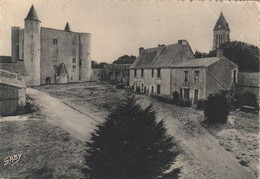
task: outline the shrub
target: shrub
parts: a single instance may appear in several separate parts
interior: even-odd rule
[[[170,104],[174,104],[174,101],[168,97],[156,95],[151,95],[151,97],[158,100],[159,101]]]
[[[230,108],[230,104],[228,103],[228,99],[222,94],[210,94],[205,102],[204,110],[204,114],[206,119],[206,122],[211,123],[226,123],[229,114]]]
[[[121,83],[117,83],[116,88],[119,89],[124,89],[125,88],[123,84]]]
[[[197,101],[197,104],[196,109],[199,110],[203,110],[204,109],[205,101],[206,100],[201,99]]]
[[[177,103],[178,106],[185,107],[191,107],[192,103],[190,99],[179,99]]]
[[[108,116],[104,123],[98,125],[94,133],[91,134],[90,142],[86,142],[86,149],[85,160],[86,168],[82,170],[87,178],[95,179],[106,178],[116,179],[127,178],[158,178],[158,176],[162,176],[165,171],[169,169],[178,154],[173,148],[176,144],[173,142],[173,138],[166,135],[166,131],[163,121],[156,122],[155,112],[152,109],[151,105],[144,109],[142,109],[140,105],[136,103],[134,96],[128,96],[126,100],[112,112]]]
[[[179,101],[179,97],[180,97],[179,93],[177,91],[173,92],[172,96],[173,94],[173,102],[176,103]]]
[[[249,92],[246,91],[246,92],[241,95],[236,96],[237,100],[237,107],[241,108],[242,107],[245,105],[253,107],[256,109],[258,109],[258,105],[256,97],[253,93]]]

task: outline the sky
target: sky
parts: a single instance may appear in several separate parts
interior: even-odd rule
[[[0,51],[0,55],[11,55],[11,26],[18,26],[24,29],[24,20],[32,4],[33,4],[41,21],[41,26],[59,29],[63,29],[68,21],[72,31],[79,32],[86,32],[92,34],[92,60],[110,63],[124,55],[133,55],[138,56],[139,47],[150,48],[155,47],[159,44],[163,44],[167,45],[176,43],[180,39],[187,39],[194,53],[197,49],[198,51],[207,52],[212,49],[213,41],[213,28],[222,10],[231,30],[230,39],[241,41],[258,46],[259,42],[259,5],[255,2],[191,1],[157,0],[55,0],[0,0],[0,42],[1,46]]]

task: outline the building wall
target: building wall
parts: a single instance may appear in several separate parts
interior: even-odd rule
[[[205,95],[206,77],[206,69],[204,68],[173,68],[171,74],[171,94],[176,91],[180,94],[181,93],[181,89],[185,89],[183,88],[189,89],[189,97],[193,102],[194,98],[194,91],[195,89],[198,90],[198,99],[205,99]],[[194,75],[195,71],[199,71],[199,82],[195,82],[195,77]],[[188,80],[186,83],[185,80],[185,71],[188,71]]]
[[[238,73],[238,69],[236,65],[227,60],[223,58],[217,62],[213,64],[208,67],[208,72],[206,76],[207,78],[207,83],[206,90],[207,88],[206,96],[209,96],[207,95],[212,94],[220,92],[220,90],[231,90],[234,83],[233,82],[233,70],[237,70],[237,74]],[[214,78],[212,76],[213,74]]]
[[[134,73],[134,69],[130,69],[130,87],[135,85],[136,83],[140,88],[142,93],[142,91],[143,91],[141,87],[143,82],[144,88],[146,88],[148,91],[150,95],[151,93],[151,87],[154,86],[154,92],[156,95],[157,91],[157,85],[160,85],[160,94],[165,95],[170,95],[170,74],[171,69],[169,68],[161,68],[161,77],[159,78],[157,78],[157,70],[155,67],[153,78],[152,75],[152,69],[144,69],[144,77],[141,77],[141,69],[137,69],[137,75],[135,78]]]
[[[0,92],[1,90],[0,97],[0,116],[2,116],[9,115],[13,113],[17,110],[18,102],[18,88],[14,87],[8,85],[0,84]]]
[[[19,58],[19,39],[20,31],[20,27],[12,27],[11,30],[11,55],[12,59],[11,57],[12,62],[17,62],[17,61]]]

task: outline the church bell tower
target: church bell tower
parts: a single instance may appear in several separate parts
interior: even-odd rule
[[[222,12],[221,13],[219,19],[218,19],[216,24],[213,30],[213,46],[212,50],[214,50],[220,47],[222,43],[229,42],[230,40],[230,29],[228,24]]]

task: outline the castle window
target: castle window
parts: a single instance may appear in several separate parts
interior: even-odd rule
[[[76,58],[72,58],[72,63],[76,63]]]
[[[76,69],[76,65],[72,65],[74,66],[71,68]]]
[[[157,86],[157,94],[160,94],[160,90],[161,88],[160,87],[162,86],[158,85]]]
[[[57,39],[53,39],[53,45],[57,45]]]
[[[152,73],[151,76],[154,77],[154,69],[152,69]]]

